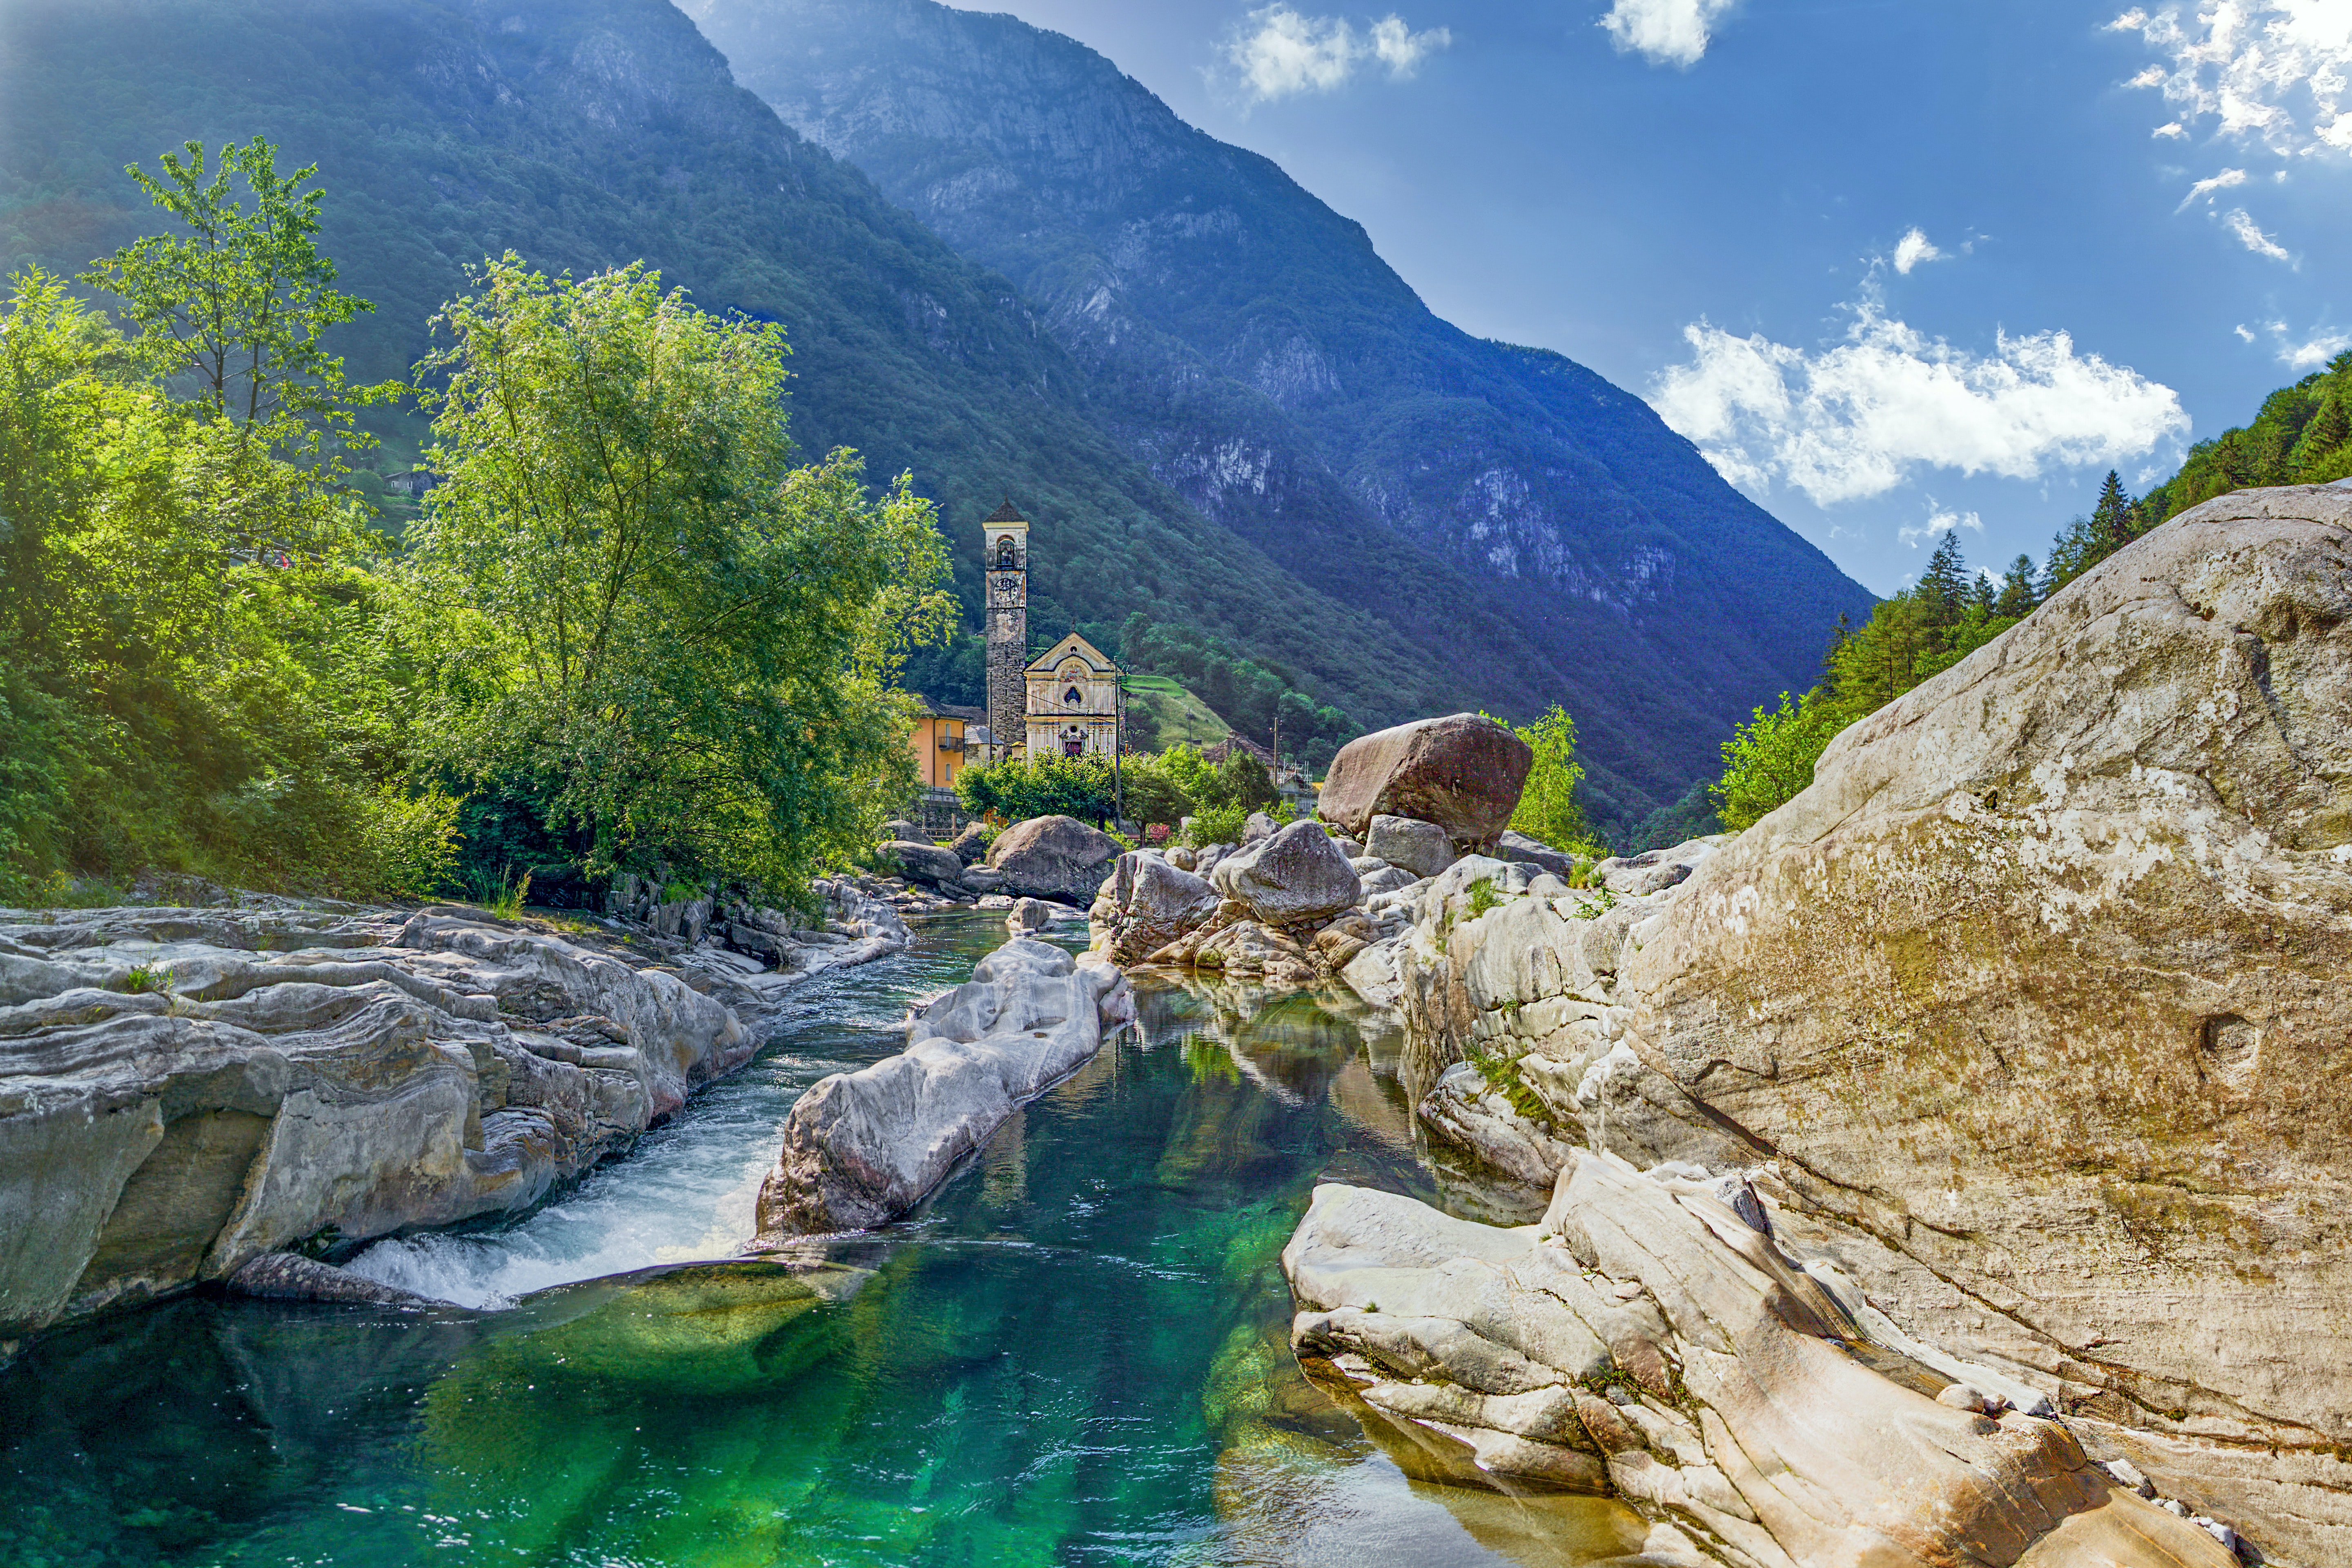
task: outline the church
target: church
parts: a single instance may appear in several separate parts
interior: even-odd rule
[[[1030,526],[1008,500],[982,522],[987,579],[987,717],[996,755],[1117,756],[1123,739],[1123,693],[1119,666],[1074,630],[1034,659],[1028,654],[1027,595]]]

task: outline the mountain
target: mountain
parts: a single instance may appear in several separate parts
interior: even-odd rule
[[[1096,416],[1166,484],[1329,596],[1388,625],[1401,642],[1426,648],[1488,704],[1523,713],[1562,700],[1576,716],[1606,814],[1621,821],[1672,800],[1718,766],[1717,741],[1757,703],[1816,679],[1824,626],[1873,602],[1816,550],[1734,490],[1642,401],[1559,354],[1473,338],[1433,315],[1376,252],[1364,230],[1313,197],[1267,159],[1212,139],[1084,45],[1009,16],[953,10],[928,0],[689,0],[689,9],[743,82],[812,141],[850,160],[964,255],[1007,276],[1035,303],[1047,331],[1097,376]]]
[[[733,309],[785,323],[794,352],[793,432],[804,449],[860,448],[877,482],[907,468],[940,506],[967,605],[981,605],[977,520],[1013,494],[1037,525],[1033,623],[1054,633],[1076,623],[1104,641],[1139,607],[1210,629],[1371,724],[1460,704],[1470,686],[1356,609],[1307,586],[1265,550],[1202,515],[1104,432],[1092,408],[1094,383],[1004,278],[958,255],[855,169],[809,143],[731,79],[725,62],[686,16],[662,0],[11,0],[0,8],[0,266],[37,263],[66,276],[161,221],[121,171],[193,138],[211,145],[263,134],[279,145],[281,170],[315,161],[328,195],[322,246],[341,268],[341,286],[378,306],[333,342],[358,378],[402,377],[429,346],[428,317],[464,287],[467,265],[511,247],[541,269],[584,271],[644,258],[709,309]],[[382,423],[390,447],[413,456],[420,430],[414,415]]]

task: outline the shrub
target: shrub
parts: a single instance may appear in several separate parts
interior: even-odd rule
[[[1204,848],[1212,845],[1238,843],[1245,824],[1247,810],[1237,805],[1202,809],[1192,814],[1191,825],[1183,837],[1183,842],[1193,848]]]

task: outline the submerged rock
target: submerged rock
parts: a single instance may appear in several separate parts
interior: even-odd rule
[[[1612,1156],[1571,1158],[1540,1225],[1508,1230],[1450,1218],[1407,1197],[1339,1185],[1322,1185],[1281,1259],[1298,1306],[1292,1343],[1308,1374],[1356,1404],[1369,1429],[1416,1472],[1507,1491],[1610,1490],[1664,1527],[1666,1560],[1746,1565],[1862,1563],[1903,1568],[1991,1562],[2105,1568],[2229,1568],[2235,1559],[2208,1532],[2152,1505],[2090,1461],[2063,1424],[2011,1412],[1994,1417],[1937,1398],[1952,1380],[1877,1346],[1822,1286],[1697,1183],[1648,1180]]]
[[[339,1303],[415,1307],[444,1305],[434,1300],[298,1254],[280,1252],[263,1255],[246,1263],[227,1277],[225,1285],[234,1294],[261,1299]]]
[[[1130,994],[1119,970],[1103,962],[1076,963],[1065,949],[1017,937],[976,965],[971,981],[944,994],[909,1023],[908,1049],[861,1070],[822,1079],[800,1098],[787,1121],[778,1163],[764,1182],[758,1200],[756,1245],[774,1246],[799,1236],[869,1229],[911,1211],[1020,1106],[1083,1065],[1100,1047],[1106,1026],[1131,1016]]]

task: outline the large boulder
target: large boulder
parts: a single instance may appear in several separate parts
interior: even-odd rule
[[[1215,914],[1220,901],[1217,890],[1206,880],[1177,868],[1154,851],[1133,851],[1119,857],[1093,909],[1103,948],[1116,963],[1135,963],[1206,923]]]
[[[2352,1100],[2338,1071],[2352,1022],[2352,494],[2297,488],[2240,492],[2190,510],[2075,581],[2016,629],[1839,736],[1818,763],[1812,786],[1700,866],[1627,969],[1647,1002],[1632,1032],[1640,1058],[1717,1117],[1801,1162],[1795,1184],[1823,1208],[1869,1226],[1976,1301],[2015,1356],[2063,1379],[2068,1407],[2150,1434],[2132,1455],[2160,1488],[2252,1514],[2242,1527],[2273,1559],[2352,1562],[2352,1318],[2309,1306],[2352,1296],[2352,1256],[2340,1217],[2352,1205]]]
[[[907,1049],[865,1068],[823,1079],[800,1097],[787,1120],[780,1156],[758,1196],[756,1245],[775,1246],[802,1236],[872,1228],[912,1210],[967,1155],[985,1143],[1014,1110],[1077,1068],[1099,1049],[1106,1024],[1133,1016],[1122,974],[1101,962],[1076,963],[1066,950],[1017,936],[976,965],[971,980],[940,997],[909,1023]]]
[[[1105,878],[1109,864],[1122,850],[1118,839],[1066,816],[1055,816],[1026,819],[1002,831],[990,847],[987,864],[1004,877],[1003,890],[1015,895],[1054,900],[1085,908],[1091,902]]]
[[[1404,724],[1360,738],[1341,749],[1331,763],[1318,803],[1318,813],[1349,837],[1364,838],[1376,814],[1404,816],[1439,825],[1461,848],[1490,847],[1509,823],[1533,763],[1533,751],[1507,727],[1476,714],[1463,713]]]
[[[1210,879],[1218,891],[1244,905],[1257,921],[1272,926],[1295,926],[1319,923],[1360,901],[1360,879],[1318,822],[1306,821],[1292,823],[1261,842],[1219,860]]]
[[[2160,1509],[2093,1463],[2062,1422],[2013,1410],[1984,1391],[2007,1381],[1949,1363],[1942,1371],[1878,1342],[1819,1275],[1775,1245],[1767,1215],[1745,1188],[1641,1174],[1611,1155],[1570,1156],[1540,1225],[1509,1230],[1454,1219],[1401,1194],[1324,1184],[1281,1258],[1297,1304],[1292,1343],[1311,1378],[1340,1397],[1411,1473],[1509,1492],[1552,1489],[1614,1492],[1656,1523],[1640,1562],[1936,1568],[2011,1562],[2040,1568],[2231,1568],[2236,1558],[2200,1525]]]
[[[1852,1237],[1869,1291],[1912,1334],[2046,1380],[2090,1441],[2202,1511],[2230,1516],[2273,1563],[2352,1562],[2352,1318],[2312,1307],[2352,1295],[2352,1258],[2339,1216],[2352,1207],[2352,1100],[2336,1068],[2352,1022],[2352,493],[2303,489],[2243,491],[2192,509],[2074,582],[2019,626],[1837,737],[1816,765],[1813,785],[1737,838],[1607,868],[1612,907],[1580,921],[1591,898],[1505,900],[1453,924],[1441,952],[1420,923],[1402,953],[1407,1062],[1433,1077],[1469,1053],[1517,1056],[1517,1078],[1591,1141],[1643,1161],[1780,1162],[1795,1202]]]
[[[877,854],[894,862],[907,879],[936,888],[961,889],[966,865],[953,850],[919,840],[895,840],[880,844]]]

